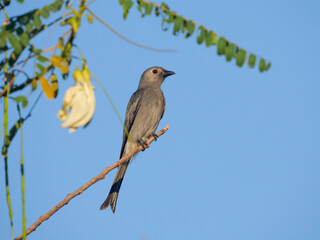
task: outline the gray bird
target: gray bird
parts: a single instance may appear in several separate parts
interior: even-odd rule
[[[123,141],[120,154],[120,159],[138,146],[146,147],[146,142],[150,136],[154,136],[156,130],[165,110],[165,99],[162,91],[160,87],[166,77],[175,74],[174,72],[165,70],[161,67],[151,67],[144,71],[141,77],[137,91],[132,95],[127,106],[124,125],[129,134],[129,139],[124,129],[123,133]],[[120,188],[128,166],[133,157],[130,158],[130,159],[119,166],[114,180],[108,196],[101,206],[100,210],[106,209],[110,205],[114,214]]]

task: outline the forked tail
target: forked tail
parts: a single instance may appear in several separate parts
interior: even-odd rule
[[[100,210],[104,210],[105,209],[110,205],[111,208],[114,214],[115,211],[117,200],[120,188],[125,174],[129,163],[129,161],[126,162],[119,166],[114,180],[108,196],[101,206],[100,209]]]

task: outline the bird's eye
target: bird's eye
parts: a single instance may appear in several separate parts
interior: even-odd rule
[[[158,71],[155,69],[152,71],[154,74],[157,74]]]

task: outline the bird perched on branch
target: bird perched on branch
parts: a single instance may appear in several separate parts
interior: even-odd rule
[[[162,91],[160,87],[166,77],[175,74],[174,72],[166,70],[161,67],[151,67],[144,71],[141,77],[137,91],[132,95],[127,106],[123,134],[123,141],[120,154],[120,159],[138,146],[146,147],[146,142],[150,136],[156,136],[155,132],[164,113],[165,109],[165,99]],[[130,158],[130,159],[119,166],[114,180],[108,196],[101,206],[100,210],[106,209],[110,204],[110,206],[114,214],[120,188],[129,163],[133,157]]]

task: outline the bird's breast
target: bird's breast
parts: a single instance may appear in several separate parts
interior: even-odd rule
[[[145,91],[144,92],[142,97],[140,101],[140,105],[130,134],[134,136],[135,139],[145,140],[154,133],[162,117],[165,107],[165,102],[164,97],[162,91],[150,89]]]

